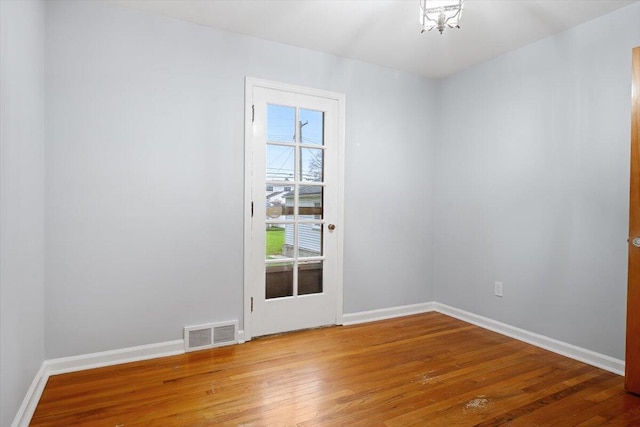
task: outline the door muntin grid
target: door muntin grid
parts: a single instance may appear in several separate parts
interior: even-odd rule
[[[326,147],[324,139],[324,112],[289,106],[267,104],[266,137],[266,202],[265,231],[266,235],[265,278],[265,299],[293,297],[322,293],[323,289],[324,238],[324,196],[326,184],[324,180],[324,160]]]

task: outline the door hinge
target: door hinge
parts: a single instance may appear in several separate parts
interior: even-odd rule
[[[255,116],[255,105],[252,105],[252,123],[254,122]]]
[[[253,299],[254,301],[253,297],[250,298],[251,312],[253,312],[254,308]]]
[[[252,200],[251,205],[251,216],[253,219],[254,213],[254,203]]]

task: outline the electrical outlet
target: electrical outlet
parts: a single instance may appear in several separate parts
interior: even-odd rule
[[[494,282],[494,292],[495,296],[502,297],[503,295],[503,283],[501,282],[496,282],[498,281]]]

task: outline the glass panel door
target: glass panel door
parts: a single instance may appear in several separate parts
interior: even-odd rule
[[[341,219],[341,161],[343,150],[344,99],[342,94],[254,80],[252,87],[248,85],[250,121],[247,127],[247,144],[245,148],[249,201],[252,207],[245,225],[245,335],[249,337],[334,324],[341,320],[342,306],[341,251],[341,228],[335,226]]]

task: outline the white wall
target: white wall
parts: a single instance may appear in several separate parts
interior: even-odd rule
[[[631,48],[640,45],[640,2],[613,13],[505,55],[441,81],[439,89],[441,131],[436,148],[434,292],[437,301],[618,358],[624,358],[629,173]],[[504,298],[493,297],[493,285],[495,280],[504,282]]]
[[[432,83],[413,75],[324,54],[233,34],[97,2],[56,2],[47,3],[46,50],[46,299],[46,357],[51,358],[179,339],[184,325],[227,319],[242,319],[243,259],[243,152],[244,77],[249,76],[347,93],[344,313],[432,301],[431,260],[433,145],[432,111],[428,103],[435,93]]]
[[[45,4],[39,1],[0,1],[0,272],[0,425],[9,426],[45,357],[44,342],[44,292],[43,285],[44,251],[43,179],[44,123],[44,38]]]

